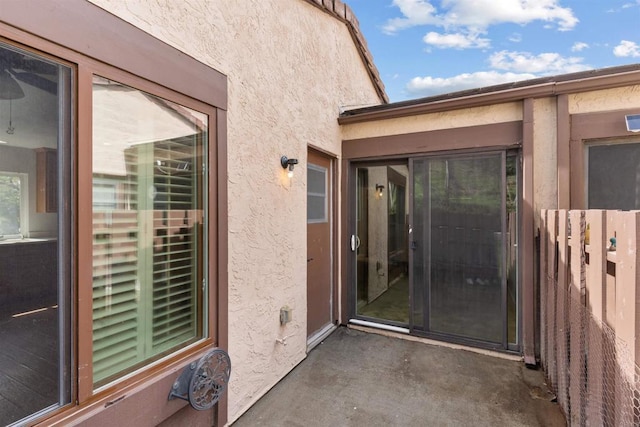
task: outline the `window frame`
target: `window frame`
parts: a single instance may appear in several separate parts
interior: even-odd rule
[[[217,188],[214,171],[211,165],[217,164],[212,160],[216,158],[215,150],[216,110],[209,105],[109,65],[93,61],[78,64],[79,81],[78,86],[78,126],[84,125],[79,132],[79,139],[87,142],[78,146],[78,179],[79,193],[83,195],[83,186],[89,186],[91,197],[78,197],[78,251],[87,261],[79,260],[79,275],[78,279],[80,283],[92,283],[93,275],[93,241],[92,237],[93,227],[92,213],[93,177],[93,134],[92,120],[93,92],[93,76],[109,79],[141,91],[195,110],[208,116],[208,139],[207,144],[209,164],[205,166],[206,174],[209,178],[208,187],[211,192]],[[149,370],[158,369],[171,360],[216,344],[215,327],[211,308],[214,304],[213,296],[215,289],[214,273],[216,261],[212,256],[212,250],[209,236],[216,235],[213,230],[215,217],[212,213],[212,201],[214,197],[210,195],[206,209],[208,229],[204,235],[209,267],[204,272],[207,289],[206,296],[209,307],[207,318],[202,318],[207,332],[202,339],[157,360],[149,363],[104,385],[94,388],[93,371],[93,360],[92,329],[85,327],[93,323],[92,303],[85,307],[79,307],[78,323],[85,325],[78,337],[79,344],[78,365],[86,368],[78,378],[78,395],[80,403],[88,401],[91,396],[114,392],[118,389],[146,376]],[[92,289],[88,286],[79,288],[77,297],[81,300],[92,301]]]
[[[587,181],[588,165],[586,161],[588,146],[613,143],[620,144],[639,142],[637,134],[626,130],[625,115],[637,113],[638,109],[631,109],[597,112],[570,114],[566,105],[561,110],[558,121],[560,134],[557,145],[558,169],[559,178],[558,183],[558,197],[560,201],[568,200],[568,206],[563,206],[572,209],[587,209]],[[568,171],[569,188],[564,187],[561,177],[562,171]],[[567,104],[568,100],[564,97],[561,102]]]
[[[228,236],[226,143],[227,77],[219,72],[93,4],[84,0],[70,0],[61,6],[46,0],[31,0],[28,14],[22,2],[8,2],[0,19],[0,41],[71,67],[72,71],[72,128],[64,131],[71,134],[70,156],[61,160],[71,172],[61,180],[70,187],[69,199],[60,210],[61,215],[71,218],[71,230],[62,245],[67,262],[64,266],[71,278],[71,295],[67,299],[71,306],[71,372],[64,373],[72,388],[71,404],[33,416],[49,425],[63,425],[88,417],[105,420],[109,423],[130,421],[125,414],[135,412],[140,417],[169,417],[188,403],[180,401],[167,402],[168,390],[186,365],[197,360],[215,346],[226,349],[228,345],[227,274]],[[208,234],[204,236],[208,249],[207,266],[208,299],[202,303],[208,304],[208,337],[101,388],[94,391],[91,372],[92,348],[92,309],[91,298],[92,268],[91,239],[92,167],[91,157],[92,79],[94,74],[109,78],[207,114],[209,123],[208,142]],[[221,397],[214,415],[221,426],[227,421],[226,395]]]

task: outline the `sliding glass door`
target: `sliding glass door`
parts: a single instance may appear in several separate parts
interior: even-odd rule
[[[518,322],[517,219],[518,153],[495,151],[491,152],[434,156],[409,159],[407,163],[356,167],[356,217],[352,248],[355,253],[356,298],[355,317],[408,328],[415,333],[495,348],[516,349]]]

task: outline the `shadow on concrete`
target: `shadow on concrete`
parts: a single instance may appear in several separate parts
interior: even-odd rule
[[[236,427],[263,425],[268,426],[545,426],[565,426],[565,420],[558,405],[551,402],[552,397],[544,383],[542,371],[528,370],[522,362],[503,359],[463,350],[437,346],[343,328],[339,328],[311,352],[307,358],[232,425]]]

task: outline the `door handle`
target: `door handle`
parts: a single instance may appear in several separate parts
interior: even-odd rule
[[[351,235],[350,242],[350,247],[352,252],[354,252],[359,248],[360,244],[360,239],[359,237],[355,235]]]
[[[308,258],[307,261],[308,262],[312,261],[314,258]]]

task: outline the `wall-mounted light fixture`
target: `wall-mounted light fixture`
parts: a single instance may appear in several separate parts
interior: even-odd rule
[[[383,186],[385,185],[377,184],[375,185],[376,193],[377,197],[380,198],[383,196],[383,192],[385,187]]]
[[[281,165],[283,169],[287,169],[288,167],[288,176],[289,178],[293,177],[293,173],[294,167],[298,163],[298,159],[293,158],[289,158],[286,156],[282,156],[281,159]]]

